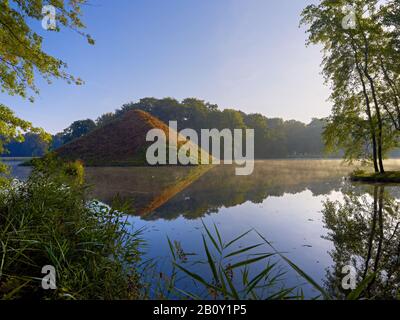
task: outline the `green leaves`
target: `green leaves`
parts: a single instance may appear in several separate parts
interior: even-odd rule
[[[281,278],[284,274],[279,267],[278,262],[271,263],[270,259],[279,254],[275,252],[265,252],[259,251],[263,246],[267,246],[265,242],[248,246],[244,248],[238,248],[228,251],[232,247],[238,247],[239,241],[243,239],[252,232],[257,233],[253,230],[247,231],[230,241],[225,243],[216,225],[213,226],[214,232],[213,234],[203,221],[203,225],[205,233],[202,237],[206,261],[185,262],[185,266],[177,262],[177,251],[168,237],[168,242],[173,259],[173,265],[187,277],[206,289],[200,297],[197,292],[187,292],[176,287],[175,290],[179,294],[185,292],[185,296],[191,298],[195,297],[205,299],[213,298],[218,299],[292,299],[304,297],[303,295],[294,295],[293,293],[296,288],[284,288],[284,285],[279,285]],[[202,273],[196,272],[194,268],[196,265],[207,266],[207,274],[212,275],[210,280]],[[299,274],[315,286],[319,286],[300,269],[296,269]],[[251,267],[256,264],[262,268],[255,275]],[[294,264],[290,263],[291,267],[298,268]],[[188,269],[187,265],[193,266]],[[319,290],[323,291],[320,287]]]
[[[235,256],[246,252],[261,246],[262,245],[264,244],[256,244],[258,245],[254,245],[238,250],[233,252],[226,255],[225,258],[227,258]]]
[[[201,295],[196,292],[190,292],[179,289],[176,282],[174,291],[192,299],[226,299],[241,300],[256,299],[277,300],[298,299],[302,300],[306,298],[302,287],[286,287],[284,280],[286,273],[282,271],[278,261],[271,261],[272,256],[278,257],[320,294],[312,299],[332,300],[338,298],[330,294],[309,275],[297,265],[281,253],[277,251],[271,243],[262,235],[254,230],[247,231],[228,243],[224,243],[218,229],[214,223],[215,235],[211,233],[209,228],[203,223],[205,234],[202,238],[206,261],[196,261],[189,267],[183,266],[176,261],[176,254],[170,238],[168,241],[174,261],[173,265],[187,277],[206,289]],[[255,232],[264,242],[224,254],[226,249],[236,244],[251,232]],[[377,273],[370,273],[345,299],[350,300],[359,300],[367,288],[376,279]],[[207,272],[195,272],[194,265],[208,266]],[[261,249],[264,244],[274,251],[267,253],[260,253],[254,250]],[[263,267],[255,275],[251,267],[255,264]],[[209,242],[215,246],[215,256],[210,248]],[[211,274],[211,281],[206,277]]]
[[[40,92],[35,83],[35,74],[41,75],[49,84],[53,78],[65,80],[69,83],[82,84],[82,80],[71,75],[66,72],[66,64],[61,60],[46,53],[43,49],[43,38],[38,33],[34,32],[28,24],[28,20],[40,23],[43,18],[42,9],[44,4],[42,0],[13,0],[11,1],[0,1],[0,91],[12,96],[16,95],[34,102],[34,96]],[[4,144],[12,140],[23,141],[23,134],[29,132],[39,134],[44,141],[48,141],[50,137],[43,129],[37,128],[30,123],[19,118],[7,107],[0,103],[0,134],[2,138],[0,142],[0,153],[4,153]],[[64,0],[60,1],[50,1],[57,11],[57,24],[73,29],[86,37],[89,44],[94,44],[94,40],[88,35],[81,31],[84,26],[80,18],[81,6],[85,4],[87,0]],[[0,164],[0,172],[4,172],[5,167]]]
[[[365,290],[366,290],[370,283],[375,279],[377,274],[375,273],[371,273],[363,279],[363,281],[358,285],[356,289],[351,292],[347,297],[347,300],[358,300],[361,296],[364,291]]]
[[[269,245],[275,252],[278,255],[295,271],[311,285],[318,291],[321,293],[324,298],[328,300],[331,299],[330,295],[311,277],[307,274],[300,268],[294,263],[282,254],[277,251],[269,241],[265,239],[266,238],[257,232],[260,237],[265,241],[265,243]]]
[[[40,139],[45,142],[49,142],[51,139],[51,135],[47,134],[43,129],[35,127],[29,122],[21,119],[15,116],[14,112],[4,105],[0,103],[0,135],[2,138],[0,141],[0,155],[6,152],[4,145],[14,140],[14,141],[23,142],[24,140],[24,134],[27,132],[38,134]],[[0,173],[6,172],[6,167],[0,164]]]
[[[35,21],[40,24],[43,17],[42,11],[43,1],[35,0],[30,0],[16,1],[12,1],[0,2],[0,38],[1,42],[0,51],[0,85],[4,91],[12,95],[18,95],[26,99],[29,93],[37,94],[39,91],[35,84],[35,72],[39,74],[50,83],[52,78],[59,78],[71,83],[79,84],[83,82],[78,78],[66,73],[66,64],[62,61],[44,52],[42,48],[43,42],[43,38],[38,33],[34,32],[28,24],[28,20]],[[84,25],[81,20],[81,8],[86,2],[86,0],[64,0],[50,2],[56,9],[56,20],[59,26],[57,31],[59,31],[61,26],[73,29],[85,37],[89,44],[94,44],[94,40],[89,35],[82,32]],[[29,99],[34,99],[31,95]]]
[[[320,0],[318,5],[311,5],[303,10],[301,24],[307,26],[308,44],[322,45],[324,49],[322,64],[324,77],[331,90],[332,113],[328,120],[328,124],[324,133],[324,139],[329,152],[344,151],[344,158],[349,161],[358,160],[374,161],[374,170],[384,172],[382,161],[389,151],[399,146],[400,120],[400,71],[398,62],[400,58],[400,51],[395,49],[400,28],[393,17],[399,13],[398,2],[389,0],[382,3],[376,0],[340,1]],[[351,10],[355,20],[355,28],[344,28],[343,23],[345,14]]]

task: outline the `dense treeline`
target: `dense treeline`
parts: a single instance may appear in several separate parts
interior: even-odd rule
[[[41,156],[45,153],[49,146],[49,144],[41,139],[39,135],[31,133],[24,134],[24,142],[13,141],[6,146],[7,153],[3,156],[22,157],[34,157]]]
[[[196,130],[216,128],[220,130],[226,128],[231,129],[246,128],[255,129],[255,155],[257,159],[270,158],[307,157],[323,157],[324,148],[322,138],[322,133],[324,126],[324,120],[315,119],[308,125],[295,120],[285,121],[279,118],[268,118],[260,114],[249,114],[231,109],[220,110],[217,105],[208,103],[197,99],[191,98],[180,101],[170,98],[159,99],[153,98],[143,98],[139,102],[126,104],[114,112],[104,114],[95,121],[89,119],[76,121],[63,131],[53,136],[52,144],[43,143],[38,136],[30,134],[26,136],[25,142],[21,143],[14,142],[8,145],[9,152],[6,156],[39,156],[43,154],[49,149],[53,149],[70,142],[105,124],[110,122],[120,117],[129,110],[138,109],[148,112],[166,123],[177,120],[178,124],[178,129],[191,128]]]
[[[95,120],[88,119],[75,121],[67,128],[54,136],[50,144],[42,141],[38,134],[26,134],[24,143],[14,142],[7,145],[9,152],[4,156],[20,157],[41,156],[48,150],[53,150],[82,136],[120,117],[130,110],[137,109],[145,111],[165,122],[177,121],[179,130],[186,128],[192,128],[199,132],[202,129],[226,129],[249,128],[255,130],[255,157],[258,159],[316,157],[328,156],[325,152],[323,133],[327,122],[323,119],[314,119],[308,124],[293,120],[286,121],[280,118],[268,118],[260,114],[247,114],[243,112],[231,109],[220,110],[218,105],[208,103],[198,99],[191,98],[181,101],[171,98],[158,99],[154,98],[143,98],[139,102],[126,104],[114,112],[106,113]],[[391,156],[400,156],[399,151],[391,152]],[[342,153],[328,155],[331,157],[335,157]]]
[[[249,114],[231,109],[220,110],[217,105],[208,103],[197,99],[191,98],[185,99],[181,102],[171,98],[160,99],[150,98],[145,98],[136,103],[130,103],[125,105],[114,113],[101,117],[97,120],[98,126],[120,116],[126,112],[133,109],[139,109],[147,112],[167,123],[176,120],[178,123],[178,129],[191,128],[196,130],[199,134],[201,129],[211,129],[216,128],[220,130],[227,128],[230,129],[250,128],[255,130],[255,146],[256,158],[269,158],[284,157],[307,156],[321,156],[323,152],[323,143],[321,137],[324,125],[324,121],[315,119],[308,125],[298,121],[285,121],[281,119],[270,119],[260,114]]]

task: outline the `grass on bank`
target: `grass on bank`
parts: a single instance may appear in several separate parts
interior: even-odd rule
[[[84,196],[83,169],[80,163],[64,164],[54,161],[38,162],[27,182],[4,181],[0,194],[0,299],[139,299],[140,277],[136,267],[140,261],[140,246],[142,242],[140,231],[131,231],[124,220],[120,210],[93,203],[89,206]],[[42,290],[42,268],[48,265],[55,266],[57,290]]]
[[[362,170],[356,170],[350,175],[350,179],[353,181],[358,182],[379,183],[400,183],[400,171],[390,171],[383,173],[379,173],[369,172]]]

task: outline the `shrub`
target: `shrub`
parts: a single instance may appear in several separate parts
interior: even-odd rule
[[[362,169],[356,169],[352,172],[352,176],[361,176],[366,174],[366,171]]]
[[[65,167],[64,171],[67,176],[74,177],[74,178],[77,183],[82,185],[84,182],[84,167],[82,162],[78,160],[75,160],[77,161],[67,163],[65,166]]]
[[[134,299],[139,298],[141,286],[137,269],[141,256],[140,249],[142,242],[139,231],[133,231],[123,218],[121,208],[109,207],[97,202],[88,203],[85,198],[85,188],[82,184],[83,168],[79,163],[69,164],[59,163],[53,158],[46,162],[36,160],[36,166],[27,182],[10,181],[0,192],[0,298],[5,299],[27,298],[32,299]],[[47,265],[55,266],[57,290],[43,290],[41,284],[43,275],[42,268]]]

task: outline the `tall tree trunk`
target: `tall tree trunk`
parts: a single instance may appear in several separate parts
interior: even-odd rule
[[[393,96],[394,103],[396,111],[396,116],[392,115],[391,110],[388,109],[390,108],[386,108],[387,113],[388,112],[392,119],[393,125],[396,129],[400,131],[400,93],[397,88],[396,83],[391,79],[388,71],[386,67],[385,66],[384,60],[382,56],[380,56],[381,69],[382,69],[384,76],[384,77],[392,92]]]
[[[369,82],[374,103],[376,116],[377,118],[378,124],[377,145],[378,149],[378,153],[379,173],[385,173],[384,167],[383,160],[383,124],[379,105],[376,93],[374,82],[368,70],[369,66],[369,50],[368,39],[363,31],[364,47],[364,73]]]
[[[379,169],[380,173],[385,173],[385,171],[383,161],[383,123],[382,119],[379,105],[376,94],[375,86],[372,78],[366,70],[366,77],[367,77],[370,84],[371,89],[374,102],[375,110],[377,118],[378,124],[378,157]]]
[[[370,128],[370,133],[372,142],[373,160],[374,167],[375,173],[381,172],[380,171],[380,169],[378,165],[378,153],[376,133],[374,121],[372,117],[372,113],[370,103],[370,101],[366,87],[366,85],[362,74],[361,72],[360,76],[363,88],[363,92],[366,100],[367,112],[368,119]]]
[[[360,80],[366,104],[366,112],[368,119],[369,125],[372,144],[372,148],[373,162],[375,173],[379,172],[378,162],[376,134],[375,125],[372,116],[370,97],[369,97],[361,66],[359,61],[357,49],[352,37],[352,47],[354,52],[356,67]]]

